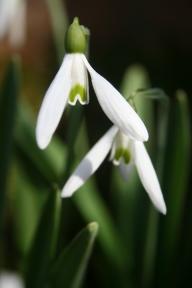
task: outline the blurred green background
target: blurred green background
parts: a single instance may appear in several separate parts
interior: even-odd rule
[[[191,104],[192,30],[189,1],[121,1],[100,0],[96,1],[28,0],[26,24],[27,30],[25,44],[21,47],[12,47],[6,37],[0,41],[0,271],[15,271],[24,277],[26,287],[132,287],[184,287],[190,280],[192,257],[192,218],[191,169]],[[38,149],[35,139],[35,127],[38,110],[46,90],[58,69],[64,54],[64,35],[67,27],[74,16],[78,16],[81,23],[91,30],[89,61],[95,69],[105,77],[127,97],[138,89],[160,88],[165,92],[157,98],[155,94],[148,97],[139,96],[135,100],[138,112],[146,124],[150,134],[150,140],[147,147],[157,172],[162,188],[168,212],[166,216],[162,216],[154,210],[141,184],[135,171],[133,171],[128,182],[124,182],[118,170],[107,160],[96,173],[72,198],[60,200],[60,190],[74,168],[83,156],[111,125],[111,124],[99,107],[90,83],[90,105],[83,107],[79,106],[67,108],[49,147],[44,152]]]

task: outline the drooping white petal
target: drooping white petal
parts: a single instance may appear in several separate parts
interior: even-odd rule
[[[72,81],[70,95],[68,99],[68,103],[71,105],[76,105],[76,102],[78,101],[81,103],[80,104],[84,105],[89,103],[89,98],[88,79],[87,70],[83,61],[80,53],[74,53],[71,70],[71,77]]]
[[[138,141],[133,141],[133,149],[134,159],[139,176],[142,183],[144,187],[150,198],[155,206],[161,213],[166,214],[166,207],[162,193],[158,179],[155,171],[150,158],[143,143]]]
[[[113,163],[115,166],[119,166],[121,162],[122,163],[129,164],[131,160],[131,156],[130,149],[129,147],[131,142],[130,138],[119,130],[113,142],[112,148],[111,151],[110,159]]]
[[[126,164],[122,162],[120,162],[119,168],[121,176],[125,179],[123,180],[127,180],[125,181],[129,180],[129,178],[131,171],[133,168],[133,162],[131,162],[128,164]]]
[[[8,272],[1,272],[0,277],[0,288],[24,288],[24,284],[21,278],[16,274]]]
[[[101,106],[103,110],[108,117],[116,126],[120,128],[121,131],[129,136],[134,139],[141,141],[148,141],[148,133],[146,128],[144,124],[140,118],[134,110],[121,94],[105,79],[94,70],[90,65],[87,60],[83,54],[82,58],[91,76],[92,82],[96,95]]]
[[[52,136],[56,129],[60,120],[66,104],[71,86],[71,65],[73,57],[72,53],[65,56],[62,64],[53,81],[47,91],[41,106],[40,111],[38,117],[36,131],[36,137],[38,145],[41,149],[46,148],[50,141]]]
[[[108,130],[105,134],[93,147],[84,158],[71,176],[66,183],[62,191],[62,197],[70,197],[77,189],[81,187],[84,183],[98,168],[104,160],[108,153],[111,148],[113,140],[118,130],[118,128],[114,126]]]
[[[25,41],[26,35],[26,20],[27,8],[27,4],[25,0],[17,0],[17,6],[11,18],[10,25],[10,29],[9,34],[10,42],[13,46],[18,47],[23,45]]]
[[[8,31],[10,26],[10,22],[16,8],[17,0],[9,1],[11,0],[1,0],[0,3],[0,38],[3,38]]]

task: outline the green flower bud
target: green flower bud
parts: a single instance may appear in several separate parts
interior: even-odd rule
[[[67,53],[85,53],[87,49],[87,43],[89,32],[89,30],[83,26],[79,24],[79,22],[78,18],[74,18],[73,22],[69,27],[65,37],[65,48]]]

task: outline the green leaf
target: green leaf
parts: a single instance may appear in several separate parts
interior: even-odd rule
[[[18,161],[14,164],[15,182],[15,189],[11,196],[11,205],[14,217],[13,222],[14,220],[14,232],[18,250],[24,259],[28,253],[33,241],[35,231],[44,205],[47,198],[47,191],[43,191],[40,194],[37,190],[37,186],[30,181],[29,177],[25,174],[25,170],[22,169],[22,165],[19,165]]]
[[[134,96],[134,97],[138,98],[136,97],[143,97],[147,99],[157,100],[161,100],[162,102],[162,100],[167,101],[168,99],[167,95],[165,93],[162,89],[158,88],[151,88],[149,89],[139,89],[135,91]]]
[[[29,255],[28,260],[28,264],[26,274],[26,288],[32,288],[45,287],[46,282],[48,275],[48,270],[51,262],[55,253],[58,234],[58,229],[60,220],[60,216],[61,202],[60,194],[55,188],[50,192],[41,217],[38,225]]]
[[[105,253],[112,262],[114,266],[119,268],[123,266],[125,261],[124,248],[122,244],[121,237],[119,237],[119,230],[115,227],[115,223],[108,209],[106,204],[97,188],[95,181],[93,179],[89,179],[75,194],[73,197],[76,205],[84,219],[88,221],[97,221],[100,227],[100,231],[98,239]],[[75,151],[77,152],[78,163],[89,149],[85,123],[82,123],[76,143],[76,147]]]
[[[150,86],[150,81],[148,73],[144,67],[140,65],[131,65],[127,70],[124,75],[121,87],[121,91],[125,98],[128,99],[131,97],[131,99],[133,99],[135,108],[136,107],[137,112],[144,122],[149,132],[150,138],[150,148],[151,146],[152,148],[154,139],[153,140],[154,132],[154,122],[153,103],[151,98],[147,98],[146,95],[150,91],[156,89],[151,89]]]
[[[62,173],[66,155],[66,151],[64,145],[55,136],[52,140],[50,145],[46,150],[42,151],[38,148],[35,137],[35,126],[32,112],[26,103],[20,102],[18,109],[18,114],[16,126],[15,141],[16,151],[15,155],[17,164],[16,168],[17,178],[17,188],[14,197],[13,206],[16,212],[15,223],[17,228],[21,233],[24,229],[24,232],[16,235],[19,248],[24,254],[28,251],[31,240],[36,226],[37,218],[39,215],[40,210],[47,194],[47,190],[52,186],[52,183],[57,183],[59,180]],[[26,222],[21,218],[25,215]],[[30,220],[27,219],[30,214]],[[37,185],[39,189],[37,190]]]
[[[153,273],[157,241],[158,221],[157,214],[153,207],[151,207],[150,201],[141,185],[139,178],[135,169],[131,170],[127,181],[123,180],[115,168],[112,176],[113,182],[112,186],[115,194],[113,194],[114,198],[115,206],[119,208],[117,211],[117,215],[122,234],[126,244],[127,268],[125,278],[125,283],[128,283],[131,288],[142,284],[144,286],[151,281]],[[150,138],[150,143],[147,145],[150,155],[157,154],[156,144],[155,121],[154,104],[153,100],[160,100],[158,103],[158,107],[167,102],[167,97],[161,89],[155,88],[150,88],[150,81],[147,71],[141,66],[137,65],[133,65],[126,72],[123,80],[122,89],[122,93],[126,98],[134,101],[134,105],[138,113],[143,120],[149,132]]]
[[[157,125],[155,126],[156,130],[155,136],[153,135],[154,140],[153,147],[155,153],[154,154],[155,157],[152,158],[158,177],[159,181],[162,187],[163,179],[163,171],[165,159],[166,140],[167,132],[168,121],[169,111],[169,99],[163,90],[155,88],[156,89],[150,89],[143,94],[143,97],[147,97],[150,99],[157,100],[156,113],[156,119]],[[163,216],[150,205],[146,228],[146,233],[144,241],[143,261],[142,276],[142,283],[143,287],[150,287],[154,279],[155,265],[157,257],[158,241],[159,225],[159,221]],[[164,189],[162,189],[164,196],[165,192]],[[151,140],[151,133],[150,138]]]
[[[53,34],[56,46],[59,62],[60,60],[61,62],[64,54],[64,38],[68,24],[68,19],[66,11],[64,4],[64,2],[60,0],[47,0],[47,3],[51,19],[52,28],[53,30]]]
[[[166,155],[166,160],[164,172],[164,190],[166,193],[165,199],[167,204],[167,208],[168,212],[163,224],[163,238],[161,244],[161,252],[160,256],[161,260],[159,269],[162,281],[166,281],[167,277],[173,277],[173,272],[175,265],[175,258],[177,255],[178,248],[182,223],[182,219],[184,210],[184,205],[186,197],[187,185],[189,177],[189,169],[191,150],[190,146],[191,142],[189,107],[187,96],[184,91],[179,90],[176,94],[176,98],[172,107],[169,121],[169,125]]]
[[[42,151],[38,148],[35,137],[35,127],[31,111],[27,105],[23,103],[20,103],[18,116],[17,123],[15,139],[17,151],[17,155],[18,159],[27,169],[25,169],[27,173],[31,176],[31,180],[39,181],[39,183],[43,183],[47,185],[46,186],[59,181],[62,171],[65,160],[66,154],[65,147],[60,143],[56,137],[53,138],[51,143],[46,150]]]
[[[99,238],[102,248],[115,265],[120,265],[123,260],[121,259],[124,255],[121,241],[113,220],[105,204],[93,182],[88,181],[88,183],[75,195],[74,199],[75,203],[83,218],[89,221],[97,221],[101,227],[101,230],[99,234]],[[49,185],[53,182],[57,181],[57,174],[62,175],[64,170],[62,165],[56,165],[58,159],[65,159],[66,148],[58,140],[54,150],[55,152],[55,157],[50,157],[49,148],[44,151],[39,150],[35,143],[34,135],[34,128],[32,124],[32,119],[29,117],[22,117],[22,112],[21,114],[20,124],[18,128],[19,131],[17,135],[16,140],[19,150],[26,157],[22,158],[22,162],[32,166],[32,170],[38,171],[38,176],[41,181],[45,180]],[[70,144],[70,150],[74,141],[76,148],[74,152],[78,162],[88,149],[88,144],[85,127],[82,124],[82,129],[79,129],[79,135],[77,141],[75,140],[76,136],[74,135],[73,131],[69,131],[68,138]],[[74,114],[70,114],[73,120],[71,123],[71,128],[77,129],[77,120]],[[65,171],[71,167],[71,161],[69,154],[65,162]],[[81,112],[79,109],[79,118],[81,118]],[[64,182],[64,180],[62,176],[62,186]],[[54,146],[52,142],[49,146]],[[29,173],[28,168],[25,173]],[[26,107],[23,112],[27,111]],[[31,175],[31,179],[33,179],[33,175]],[[54,173],[57,171],[58,169],[58,173]],[[68,170],[67,174],[69,174]]]
[[[118,231],[115,226],[112,218],[104,202],[94,184],[94,181],[90,180],[74,195],[74,200],[77,207],[81,213],[84,218],[88,221],[94,220],[98,222],[100,227],[99,240],[103,250],[115,267],[121,268],[124,263],[124,252],[121,240],[118,234]]]
[[[0,172],[0,191],[1,189],[0,198],[0,224],[2,220],[5,202],[5,197],[7,188],[8,180],[12,149],[13,140],[13,136],[15,124],[17,105],[17,98],[19,93],[20,85],[20,75],[19,70],[18,59],[13,59],[9,65],[5,79],[3,83],[3,88],[1,92],[0,99]]]
[[[143,257],[141,261],[142,265],[142,272],[141,279],[142,287],[151,287],[154,275],[156,259],[157,249],[158,238],[159,220],[159,212],[155,210],[153,206],[151,204],[150,207],[147,217],[146,234],[144,240],[144,242]]]
[[[122,91],[125,98],[129,97],[132,93],[140,89],[147,89],[150,87],[150,83],[149,76],[146,70],[143,66],[139,65],[131,65],[127,70],[124,75],[121,87],[121,91]]]
[[[117,215],[119,218],[119,223],[126,244],[127,252],[126,250],[128,262],[127,264],[129,273],[129,283],[133,285],[132,277],[133,273],[138,265],[136,254],[138,250],[142,253],[143,238],[145,233],[145,224],[142,224],[146,217],[146,209],[145,204],[143,207],[143,199],[147,197],[144,195],[136,169],[132,169],[128,177],[127,181],[121,177],[120,173],[118,173],[117,169],[114,169],[113,180],[114,194],[115,192],[114,199],[115,203],[118,203],[118,208]],[[150,89],[150,81],[148,73],[144,67],[140,65],[133,65],[128,68],[124,76],[121,90],[123,95],[128,98],[137,91],[143,89]],[[133,99],[138,113],[144,122],[149,131],[150,139],[150,147],[153,147],[154,122],[153,107],[152,101],[147,99],[141,95],[139,95]],[[138,227],[142,227],[142,229],[138,230]],[[138,239],[136,244],[135,238]]]
[[[67,146],[68,150],[65,168],[64,175],[63,179],[67,179],[69,176],[72,165],[74,161],[74,149],[75,145],[78,135],[79,128],[81,125],[83,119],[82,106],[75,106],[74,108],[70,110],[69,115],[68,127],[67,132]]]
[[[85,228],[81,231],[71,243],[59,256],[54,264],[51,274],[50,281],[51,284],[50,287],[59,288],[63,287],[68,288],[76,288],[81,287],[82,282],[85,272],[92,250],[98,230],[98,225],[96,222],[92,222]]]

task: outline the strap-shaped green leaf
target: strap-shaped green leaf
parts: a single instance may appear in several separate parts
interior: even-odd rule
[[[48,275],[48,270],[52,259],[55,253],[56,245],[58,234],[58,230],[60,218],[60,214],[61,202],[60,193],[54,188],[50,193],[46,203],[36,231],[34,239],[29,255],[28,260],[28,264],[26,274],[26,287],[29,288],[41,288],[45,287],[46,282]]]
[[[98,238],[104,252],[113,264],[115,268],[122,268],[125,262],[124,248],[122,244],[122,240],[119,234],[118,228],[116,227],[113,219],[108,208],[103,199],[103,197],[97,187],[96,183],[93,179],[89,179],[74,195],[74,199],[75,203],[81,214],[87,221],[97,221],[100,228],[100,232]],[[79,153],[85,155],[86,151],[88,151],[88,139],[87,131],[85,123],[82,123],[76,143],[76,147],[75,151],[77,151],[79,157]],[[83,156],[80,156],[78,162],[82,159]]]
[[[1,189],[0,198],[0,220],[3,215],[4,203],[7,186],[8,177],[11,158],[11,153],[13,141],[13,136],[16,117],[17,98],[19,93],[20,85],[20,75],[19,71],[18,62],[16,58],[10,62],[5,79],[3,83],[3,86],[0,97],[0,191]],[[1,224],[1,219],[0,222]]]
[[[60,62],[61,61],[63,57],[64,51],[64,42],[63,37],[65,34],[68,24],[68,18],[64,4],[64,2],[60,0],[56,0],[54,1],[50,0],[46,0],[48,8],[50,14],[51,22],[53,33],[53,35],[57,51],[57,55]]]
[[[80,126],[84,128],[79,129],[79,136],[76,142],[75,137],[73,130],[77,131],[78,129],[76,118],[72,114],[73,121],[71,121],[71,134],[68,135],[69,143],[69,149],[70,151],[65,162],[66,150],[59,140],[54,146],[54,138],[51,144],[45,151],[40,151],[35,143],[33,122],[31,118],[26,115],[25,111],[28,111],[28,108],[21,105],[20,122],[16,139],[19,154],[18,155],[23,165],[31,165],[31,171],[37,171],[39,179],[43,182],[49,183],[57,181],[58,175],[64,174],[69,176],[69,171],[72,164],[73,144],[75,142],[78,149],[79,160],[81,159],[79,153],[84,154],[88,149],[88,142],[84,125]],[[83,218],[89,221],[98,221],[101,229],[99,235],[99,239],[104,251],[109,257],[109,259],[113,260],[113,264],[118,266],[122,264],[123,251],[119,235],[112,218],[103,200],[92,181],[91,186],[87,182],[86,186],[82,187],[82,191],[78,193],[74,200]],[[61,167],[63,166],[58,163],[57,159],[66,163],[65,170]],[[81,111],[79,111],[78,118],[80,123],[81,115]],[[54,158],[50,154],[52,148],[54,151]],[[30,174],[30,179],[34,180],[33,174]],[[64,184],[64,179],[62,176],[62,184]],[[30,173],[28,168],[25,173]],[[37,182],[37,177],[35,179]]]
[[[179,90],[176,94],[176,98],[173,103],[170,116],[166,155],[166,160],[164,172],[164,190],[166,193],[165,199],[167,204],[168,213],[162,224],[162,232],[163,232],[161,245],[159,269],[161,284],[168,283],[167,277],[171,278],[171,277],[175,278],[174,274],[170,274],[175,270],[176,258],[179,245],[181,228],[182,228],[182,222],[184,210],[184,204],[186,199],[187,185],[189,177],[189,168],[191,151],[191,140],[190,125],[189,106],[187,96],[184,91]]]
[[[51,183],[59,181],[59,176],[62,174],[63,162],[65,162],[66,153],[65,152],[65,148],[57,139],[53,138],[52,142],[46,150],[42,151],[38,148],[35,137],[35,127],[32,114],[28,106],[24,103],[20,103],[18,111],[18,115],[15,139],[16,145],[16,150],[18,159],[22,165],[28,167],[25,170],[27,174],[31,176],[30,178],[40,184],[46,184],[46,186]]]
[[[113,196],[118,209],[117,212],[119,224],[123,238],[125,242],[126,252],[126,264],[128,271],[125,276],[125,286],[127,283],[131,287],[137,286],[141,276],[139,272],[143,250],[145,233],[146,233],[146,215],[148,204],[145,199],[148,200],[143,190],[137,173],[135,167],[132,167],[127,176],[127,180],[122,178],[119,172],[115,168],[113,174],[113,186],[114,191]],[[127,70],[123,78],[121,92],[127,99],[140,89],[149,89],[150,85],[150,81],[148,73],[144,67],[140,65],[132,65]],[[152,133],[154,132],[153,117],[153,107],[151,101],[139,95],[138,97],[134,97],[134,102],[137,112],[144,122],[150,134],[150,140],[153,138]]]
[[[68,248],[67,248],[61,253],[56,261],[53,266],[50,279],[50,287],[55,288],[59,288],[63,287],[68,288],[76,288],[81,287],[82,282],[89,258],[91,254],[93,246],[98,230],[98,225],[96,222],[92,222],[85,228],[81,231],[71,243]]]

